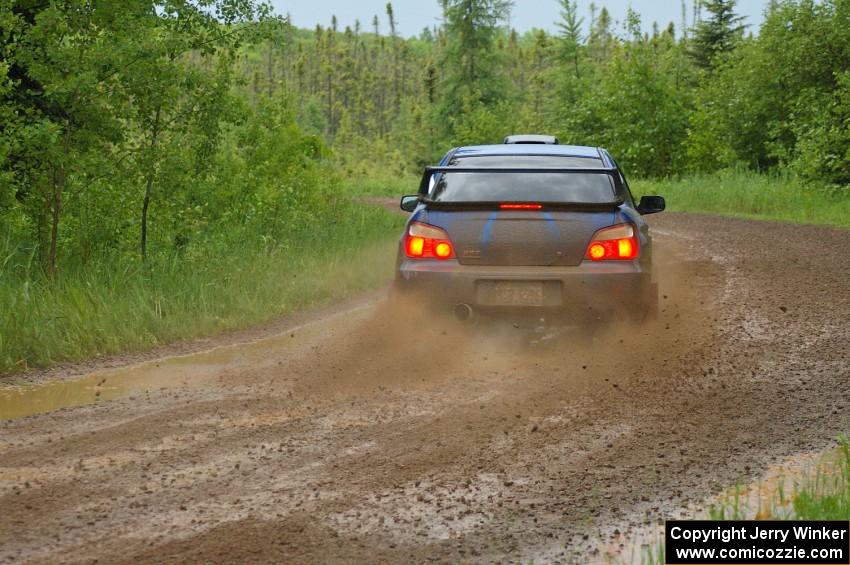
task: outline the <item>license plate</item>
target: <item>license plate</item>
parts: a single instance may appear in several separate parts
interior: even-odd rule
[[[544,300],[543,283],[538,281],[497,281],[491,286],[487,302],[492,305],[503,306],[543,306]]]

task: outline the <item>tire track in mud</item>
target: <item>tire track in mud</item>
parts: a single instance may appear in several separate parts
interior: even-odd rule
[[[341,319],[323,335],[285,350],[260,348],[263,362],[230,367],[202,384],[155,389],[110,402],[0,423],[0,560],[43,562],[121,561],[450,562],[584,562],[603,540],[662,519],[669,512],[715,493],[731,482],[756,476],[771,463],[797,452],[821,448],[850,428],[850,327],[850,270],[844,258],[850,231],[672,213],[655,221],[662,313],[656,324],[638,330],[624,325],[592,337],[571,331],[544,345],[531,346],[511,328],[471,333],[410,308],[379,305],[358,320]]]

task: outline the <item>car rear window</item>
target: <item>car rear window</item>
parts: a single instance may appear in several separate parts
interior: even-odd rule
[[[429,189],[429,196],[433,201],[448,202],[536,202],[600,204],[616,201],[616,192],[611,178],[607,173],[539,172],[520,173],[464,172],[435,174]],[[469,168],[604,168],[601,159],[569,157],[535,156],[496,156],[490,157],[470,157],[453,159],[448,165]]]

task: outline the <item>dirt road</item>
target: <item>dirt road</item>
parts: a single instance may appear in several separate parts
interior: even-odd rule
[[[654,221],[663,309],[658,323],[638,332],[623,326],[590,338],[577,330],[534,344],[511,327],[470,333],[450,323],[430,322],[413,309],[398,312],[378,303],[335,314],[264,341],[87,377],[64,399],[41,399],[49,405],[91,404],[0,422],[0,562],[269,562],[292,563],[377,562],[587,562],[599,539],[662,519],[667,512],[708,495],[737,480],[758,476],[770,463],[797,452],[824,447],[850,428],[850,231],[700,216],[667,214]]]

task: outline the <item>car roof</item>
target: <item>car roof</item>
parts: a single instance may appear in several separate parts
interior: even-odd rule
[[[603,152],[598,147],[567,145],[524,144],[501,144],[497,145],[487,145],[467,146],[456,148],[452,153],[452,157],[492,156],[523,155],[558,156],[603,159]]]

